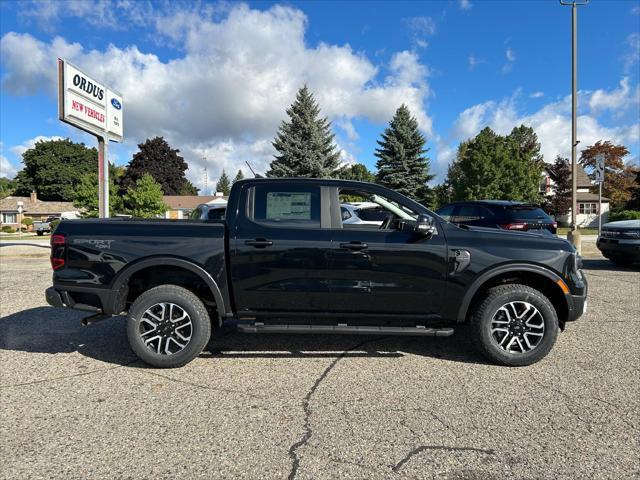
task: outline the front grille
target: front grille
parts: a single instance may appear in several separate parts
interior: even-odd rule
[[[602,229],[601,236],[605,238],[624,239],[640,239],[640,231],[634,230],[624,230]]]

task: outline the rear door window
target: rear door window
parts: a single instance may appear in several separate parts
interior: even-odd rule
[[[273,226],[283,226],[315,228],[320,228],[320,190],[319,186],[303,185],[268,184],[270,185],[258,185],[253,188],[252,199],[249,204],[248,217],[256,222]]]

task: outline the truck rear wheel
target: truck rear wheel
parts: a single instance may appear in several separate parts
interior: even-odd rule
[[[188,363],[200,354],[209,341],[211,330],[210,317],[202,301],[192,292],[182,287],[174,285],[161,285],[145,292],[136,299],[129,312],[127,327],[127,334],[131,348],[141,360],[155,367],[166,368],[180,367]]]
[[[548,299],[539,291],[525,285],[515,284],[496,286],[488,290],[483,300],[478,304],[471,321],[474,332],[473,338],[479,351],[490,360],[499,364],[510,366],[526,366],[537,362],[547,355],[555,343],[558,332],[558,320],[556,311]]]

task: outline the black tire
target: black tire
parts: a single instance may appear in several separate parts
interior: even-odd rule
[[[127,334],[131,348],[140,359],[152,366],[162,368],[174,368],[183,366],[191,361],[199,355],[208,343],[211,333],[211,324],[208,312],[201,300],[192,292],[182,287],[174,285],[161,285],[144,292],[134,302],[129,311],[127,326]],[[176,305],[187,314],[191,322],[188,332],[190,333],[189,339],[181,350],[174,353],[156,353],[154,345],[148,346],[142,336],[148,322],[142,319],[146,312],[153,307],[164,303]],[[164,321],[158,323],[170,327],[171,322]],[[170,343],[164,343],[176,348],[177,342]],[[167,333],[164,337],[176,335],[174,333]],[[160,346],[163,340],[159,338]]]
[[[37,231],[37,235],[39,236],[43,236],[44,232],[40,231]]]
[[[559,324],[557,314],[549,299],[539,291],[528,286],[519,284],[509,284],[490,288],[486,293],[484,297],[476,306],[471,319],[471,324],[473,331],[472,337],[476,347],[483,356],[495,363],[507,366],[524,366],[533,364],[539,361],[547,355],[555,343],[558,333]],[[542,318],[540,325],[544,326],[541,338],[533,348],[525,352],[510,352],[501,347],[492,333],[492,321],[499,310],[511,302],[526,302],[536,308]],[[529,336],[529,339],[537,337]]]

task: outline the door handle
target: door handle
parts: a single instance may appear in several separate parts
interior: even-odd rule
[[[340,243],[340,248],[348,249],[354,251],[358,251],[363,250],[368,248],[368,246],[366,243],[358,242],[350,242],[348,243]]]
[[[243,243],[248,246],[253,246],[256,248],[263,248],[268,247],[273,245],[273,242],[265,239],[260,238],[258,239],[251,240],[247,240]]]

